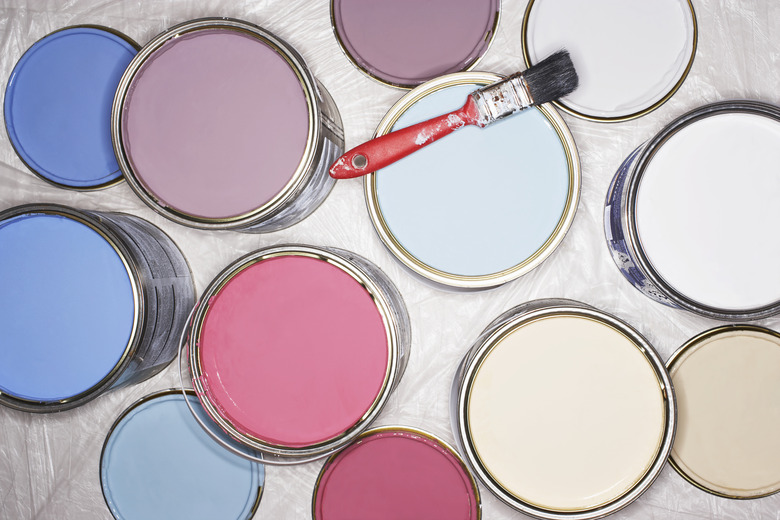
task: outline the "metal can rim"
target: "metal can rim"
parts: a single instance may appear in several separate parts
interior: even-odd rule
[[[380,208],[376,183],[376,171],[364,176],[364,194],[369,215],[373,226],[386,248],[405,266],[417,275],[441,285],[461,289],[482,289],[494,287],[519,278],[537,267],[553,253],[563,240],[573,221],[579,200],[581,188],[581,170],[579,157],[575,141],[565,122],[550,103],[535,106],[549,122],[559,138],[567,161],[569,178],[569,188],[566,201],[559,222],[548,238],[532,255],[515,265],[497,273],[469,276],[444,272],[426,264],[409,251],[396,239],[384,217]],[[408,92],[390,108],[377,127],[374,137],[388,133],[402,114],[422,98],[441,89],[453,86],[468,84],[486,85],[500,81],[505,77],[493,73],[479,72],[459,72],[438,77],[420,85]]]

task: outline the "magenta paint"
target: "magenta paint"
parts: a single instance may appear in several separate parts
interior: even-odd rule
[[[338,454],[331,457],[322,469],[313,498],[313,516],[315,520],[334,520],[352,518],[364,520],[394,520],[404,518],[424,518],[428,520],[471,520],[480,518],[481,511],[479,495],[475,482],[459,457],[443,442],[424,432],[405,428],[383,428],[366,432],[360,439]]]
[[[204,308],[194,319],[193,377],[205,408],[217,423],[241,439],[258,443],[260,448],[269,446],[302,451],[357,435],[368,426],[365,419],[377,414],[403,370],[405,357],[398,347],[399,339],[407,343],[397,324],[408,322],[400,298],[373,282],[382,272],[354,256],[344,257],[339,251],[301,246],[284,246],[254,253],[230,266],[206,291],[202,300]]]
[[[487,50],[495,33],[500,11],[500,0],[431,0],[422,2],[418,0],[331,0],[331,11],[334,29],[338,40],[348,57],[362,70],[374,78],[391,85],[410,88],[437,76],[472,68]]]
[[[164,215],[188,226],[249,229],[260,221],[279,220],[258,230],[269,231],[290,225],[317,207],[333,186],[320,172],[344,146],[340,119],[334,103],[315,80],[296,51],[270,33],[247,22],[229,19],[202,19],[178,25],[156,37],[144,47],[125,72],[114,105],[112,129],[116,155],[132,189],[150,206]],[[285,214],[285,205],[299,202],[295,218]]]

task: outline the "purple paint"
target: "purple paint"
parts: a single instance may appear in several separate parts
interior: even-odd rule
[[[487,50],[492,39],[500,7],[500,0],[333,0],[332,7],[333,22],[340,42],[348,55],[361,69],[381,81],[402,87],[412,87],[439,75],[470,69]]]
[[[208,219],[229,218],[247,214],[271,202],[292,179],[303,157],[309,133],[309,106],[301,83],[291,65],[265,41],[249,33],[232,29],[209,29],[194,31],[172,38],[150,55],[132,80],[124,104],[121,124],[122,144],[136,178],[159,203],[183,214]]]

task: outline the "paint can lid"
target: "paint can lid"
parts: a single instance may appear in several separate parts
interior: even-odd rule
[[[500,0],[476,2],[468,0],[437,0],[421,2],[416,0],[395,1],[379,0],[331,0],[331,19],[336,37],[347,57],[362,71],[374,79],[391,86],[411,88],[437,76],[471,69],[488,49],[495,35],[499,18]]]
[[[122,74],[137,52],[138,45],[122,34],[107,28],[92,26],[74,26],[51,33],[30,47],[15,66],[6,89],[4,106],[5,124],[11,142],[19,157],[32,171],[51,183],[61,187],[82,190],[97,189],[112,185],[122,180],[122,174],[115,158],[111,137],[110,122],[113,99]]]
[[[198,400],[192,392],[184,394],[177,388],[146,396],[125,410],[112,427],[106,439],[100,461],[101,484],[105,501],[115,518],[125,520],[156,518],[176,519],[207,518],[246,520],[253,516],[261,498],[265,474],[263,465],[247,460],[220,447],[197,423],[190,411],[190,406],[199,407]]]
[[[649,3],[642,0],[531,0],[527,6],[523,23],[523,51],[526,64],[530,66],[563,47],[569,51],[580,80],[577,90],[555,103],[562,109],[578,117],[603,122],[628,120],[641,116],[657,108],[673,95],[682,84],[693,63],[697,41],[697,24],[691,0],[660,0]]]
[[[3,332],[3,340],[0,344],[0,390],[5,404],[34,411],[68,407],[94,396],[116,378],[134,343],[139,316],[137,283],[123,254],[116,243],[87,216],[63,207],[21,206],[0,214],[0,307],[0,328]]]

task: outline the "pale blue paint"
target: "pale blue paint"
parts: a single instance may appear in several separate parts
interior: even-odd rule
[[[135,317],[133,293],[129,274],[116,250],[98,233],[86,225],[63,216],[39,213],[13,217],[0,223],[0,390],[16,397],[39,401],[56,401],[75,396],[90,389],[108,375],[118,362],[127,348]]]
[[[425,264],[447,273],[465,276],[477,276],[494,274],[522,263],[535,253],[550,237],[562,217],[569,191],[569,172],[564,147],[550,121],[535,107],[485,128],[466,127],[378,172],[376,184],[380,209],[393,235],[414,256]],[[395,125],[399,128],[460,108],[476,84],[442,89],[420,100],[404,113]]]
[[[249,518],[260,488],[264,481],[264,466],[233,454],[220,446],[197,424],[182,394],[166,394],[149,400],[130,410],[113,431],[106,443],[101,466],[101,478],[104,495],[113,515],[119,520],[198,520],[236,520]],[[200,406],[195,396],[186,396],[195,407]]]

